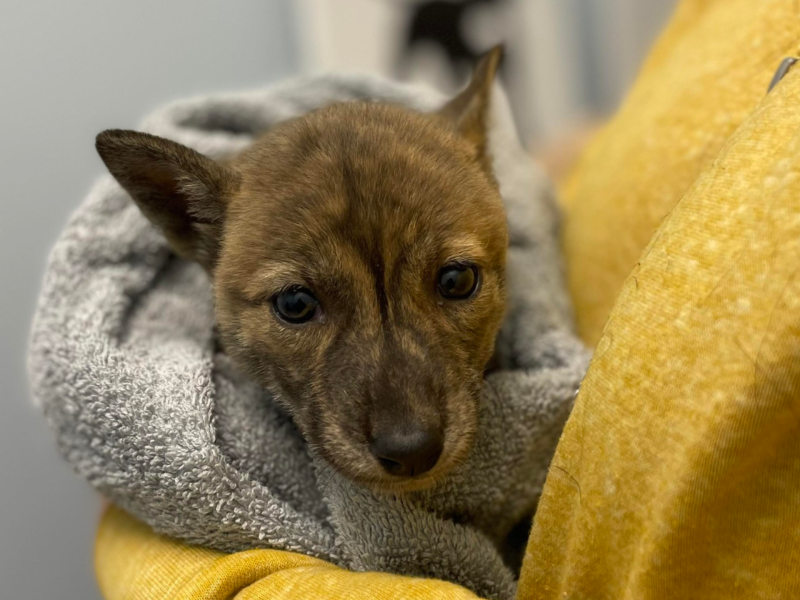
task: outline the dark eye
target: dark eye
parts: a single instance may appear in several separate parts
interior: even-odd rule
[[[279,317],[288,322],[296,324],[300,323],[304,323],[312,319],[317,312],[318,302],[310,290],[302,287],[292,287],[278,294],[274,299],[274,308]]]
[[[441,269],[438,276],[438,291],[444,298],[453,299],[464,299],[468,298],[474,294],[477,288],[479,280],[477,268],[472,265],[454,264],[450,264]]]

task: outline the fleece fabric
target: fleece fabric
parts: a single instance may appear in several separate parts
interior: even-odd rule
[[[563,280],[558,235],[559,216],[550,186],[519,144],[505,98],[499,88],[494,92],[489,146],[510,226],[508,315],[498,340],[499,370],[487,376],[480,404],[480,429],[470,458],[433,489],[398,497],[374,493],[351,483],[311,455],[291,420],[270,395],[241,375],[224,355],[214,353],[214,319],[209,282],[199,267],[172,256],[162,235],[147,222],[124,191],[108,176],[100,181],[66,227],[51,254],[35,321],[30,354],[31,389],[54,431],[63,456],[104,495],[160,533],[226,552],[265,548],[297,552],[357,571],[380,571],[450,580],[488,598],[511,598],[516,577],[504,560],[507,535],[535,509],[554,449],[587,363],[587,352],[572,332],[571,311]],[[419,110],[436,110],[445,100],[434,93],[366,77],[331,76],[300,80],[259,92],[214,96],[176,103],[147,118],[142,129],[175,140],[217,159],[232,155],[276,123],[336,101],[392,101]]]

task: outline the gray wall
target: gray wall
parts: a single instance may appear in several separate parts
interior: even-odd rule
[[[47,252],[65,220],[104,168],[92,149],[94,134],[108,127],[135,127],[142,115],[161,103],[183,95],[215,90],[258,86],[296,71],[297,58],[291,0],[241,0],[237,3],[200,0],[139,0],[135,2],[31,0],[0,0],[0,295],[0,380],[4,386],[0,422],[0,598],[23,600],[90,600],[98,598],[91,565],[93,537],[101,506],[99,498],[60,460],[42,418],[29,404],[24,359],[29,324]]]

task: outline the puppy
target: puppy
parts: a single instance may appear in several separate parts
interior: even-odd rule
[[[247,150],[221,164],[172,141],[133,131],[109,130],[97,136],[96,148],[107,167],[149,220],[159,227],[178,256],[200,263],[213,279],[216,313],[222,346],[237,364],[287,407],[308,443],[340,473],[370,488],[399,492],[427,488],[467,456],[476,430],[479,393],[505,309],[506,219],[487,148],[487,126],[491,89],[502,51],[497,47],[480,61],[467,88],[435,113],[426,114],[386,103],[348,102],[328,106],[281,124],[263,134]]]

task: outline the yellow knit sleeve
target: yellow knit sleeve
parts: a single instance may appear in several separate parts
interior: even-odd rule
[[[477,600],[476,596],[459,586],[436,580],[405,577],[381,573],[352,573],[320,560],[293,553],[274,550],[254,550],[230,554],[184,544],[156,534],[120,509],[111,506],[103,517],[97,534],[95,552],[95,571],[102,594],[106,600],[303,600],[311,598],[322,600],[396,599],[401,600]]]
[[[797,56],[800,39],[800,6],[793,0],[683,0],[666,30],[656,44],[621,109],[588,146],[563,191],[563,202],[567,209],[564,246],[568,267],[570,291],[575,304],[579,331],[589,344],[596,345],[619,291],[658,226],[725,146],[729,139],[762,102],[774,72],[785,56]]]
[[[598,346],[554,459],[529,540],[518,600],[561,600],[565,598],[691,600],[744,600],[800,597],[800,68],[795,67],[768,96],[767,87],[782,58],[796,54],[800,31],[800,6],[792,0],[729,0],[703,3],[695,21],[667,31],[658,48],[658,62],[649,62],[624,108],[591,147],[570,184],[567,250],[582,332]]]

